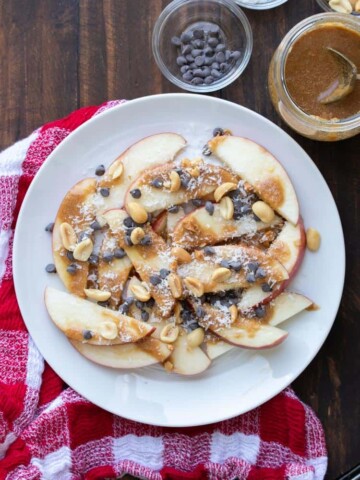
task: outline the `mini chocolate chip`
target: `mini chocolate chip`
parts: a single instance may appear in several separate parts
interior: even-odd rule
[[[188,44],[184,46],[183,47],[181,51],[182,55],[184,56],[190,54],[192,51],[192,46]]]
[[[214,37],[218,35],[219,35],[220,31],[220,27],[216,25],[212,26],[211,25],[210,31],[209,29],[208,33],[210,37]]]
[[[204,79],[204,83],[208,85],[212,84],[213,83],[215,79],[211,75],[209,76],[208,76]]]
[[[185,309],[181,311],[180,315],[183,320],[184,321],[188,321],[192,320],[192,313],[188,310]]]
[[[212,65],[213,61],[214,61],[214,57],[212,56],[205,56],[205,61],[204,65],[208,66]]]
[[[224,130],[222,128],[218,127],[214,129],[212,133],[213,137],[222,136],[224,135]]]
[[[188,174],[184,172],[181,175],[180,173],[181,185],[182,187],[186,189],[189,185],[191,178],[192,177]]]
[[[192,39],[192,34],[188,32],[183,32],[180,37],[181,42],[185,44],[189,43]]]
[[[196,40],[192,41],[192,45],[197,49],[203,49],[205,45],[205,42],[203,40],[199,39],[194,39]]]
[[[75,260],[74,255],[73,257],[73,252],[69,251],[66,251],[66,257],[72,262],[76,261]]]
[[[105,308],[109,306],[109,301],[100,301],[96,303],[98,304],[96,305],[98,305]]]
[[[203,204],[203,200],[199,199],[192,199],[191,202],[195,207],[201,207]]]
[[[95,231],[101,230],[102,227],[101,227],[100,223],[96,220],[94,221],[90,224],[90,228]]]
[[[121,248],[116,248],[114,251],[114,257],[118,259],[121,259],[126,256],[126,252]]]
[[[96,167],[95,174],[98,176],[100,176],[104,175],[105,171],[105,167],[104,165],[100,165]]]
[[[153,308],[155,304],[155,300],[152,298],[151,298],[146,302],[144,302],[144,305],[148,308]]]
[[[191,54],[193,57],[194,58],[200,55],[202,55],[203,51],[204,50],[198,49],[192,49]]]
[[[240,190],[238,189],[232,191],[227,193],[227,197],[228,196],[233,199],[236,199],[240,194]],[[240,205],[242,204],[240,201]]]
[[[136,300],[135,303],[135,305],[138,309],[143,310],[144,306],[145,308],[144,302],[139,301],[141,300]]]
[[[163,187],[163,182],[161,178],[156,178],[150,182],[151,186],[153,186],[155,188],[159,189]]]
[[[224,73],[230,68],[230,65],[228,63],[224,62],[220,64],[220,70],[223,74]]]
[[[231,51],[227,50],[225,52],[225,60],[228,61],[229,61],[231,55]]]
[[[266,273],[264,269],[260,267],[256,270],[255,275],[256,279],[264,279],[266,277]]]
[[[272,288],[268,283],[264,283],[261,285],[262,291],[267,293],[272,291]]]
[[[151,275],[149,279],[150,283],[154,286],[156,286],[160,284],[162,280],[160,276],[158,275]]]
[[[187,72],[183,74],[182,78],[186,81],[191,82],[191,81],[193,78],[193,72],[191,71],[187,71]]]
[[[199,85],[203,83],[203,80],[202,79],[198,77],[194,77],[191,82],[194,85]]]
[[[133,198],[138,199],[141,197],[141,193],[140,189],[137,188],[132,190],[131,189],[130,193]]]
[[[83,230],[85,231],[81,231],[78,236],[78,239],[80,242],[90,237],[92,232],[91,232],[88,230]]]
[[[130,235],[126,235],[125,237],[125,241],[124,239],[126,245],[129,246],[133,246],[133,243],[131,239]]]
[[[241,57],[241,52],[239,51],[233,51],[230,56],[230,59],[237,60]]]
[[[77,270],[78,269],[77,264],[72,263],[72,264],[69,265],[66,270],[69,274],[73,275],[76,274]]]
[[[195,29],[194,28],[193,33],[194,38],[199,39],[205,38],[204,37],[204,30],[202,29]]]
[[[89,264],[93,265],[97,265],[99,261],[99,259],[98,255],[94,254],[91,254],[88,260]]]
[[[174,35],[171,39],[171,42],[173,45],[178,47],[181,46],[181,41],[179,37],[175,36]]]
[[[46,265],[45,269],[47,273],[56,273],[56,269],[55,265],[51,263],[51,264]]]
[[[207,144],[205,144],[202,150],[202,154],[205,156],[210,156],[212,155],[212,151],[211,150]]]
[[[141,239],[140,244],[143,246],[148,246],[152,244],[152,240],[150,236],[151,235],[146,235]]]
[[[164,279],[171,273],[170,270],[163,268],[162,268],[159,273],[160,273],[160,276],[163,280]]]
[[[212,48],[216,48],[216,47],[218,44],[219,43],[217,38],[209,38],[208,43],[207,41],[208,46]]]
[[[196,308],[196,314],[199,318],[203,318],[205,315],[205,310],[199,306],[199,307]]]
[[[184,65],[180,68],[180,72],[183,74],[184,74],[188,71],[190,67],[188,65]]]
[[[246,276],[246,281],[249,283],[254,283],[256,281],[254,272],[249,272]]]
[[[203,76],[204,77],[205,77],[209,76],[211,72],[209,67],[207,66],[206,66],[202,68]]]
[[[204,51],[204,55],[207,57],[209,57],[213,55],[214,53],[213,49],[209,46],[205,48]]]
[[[249,262],[246,266],[247,268],[250,272],[254,272],[254,274],[259,267],[259,263],[257,262]]]
[[[222,259],[220,263],[220,266],[224,268],[229,268],[230,266],[230,264],[228,260]]]
[[[174,205],[168,208],[168,212],[174,214],[178,213],[180,208],[178,205]]]
[[[93,333],[89,330],[84,330],[82,334],[84,339],[86,340],[90,340],[93,336]]]
[[[124,302],[125,303],[131,306],[133,303],[134,305],[134,297],[130,296],[126,298]]]
[[[253,217],[256,222],[260,222],[261,220],[257,215],[253,214]]]
[[[206,246],[203,250],[203,252],[207,255],[213,255],[215,254],[215,250],[214,248],[210,246]]]
[[[196,69],[194,69],[193,74],[196,77],[204,78],[205,76],[205,75],[202,69],[198,68]]]
[[[213,78],[218,79],[222,77],[222,75],[218,70],[214,69],[211,70],[211,76],[212,74]]]
[[[226,46],[224,44],[220,43],[216,46],[215,50],[216,54],[218,52],[225,52],[226,48]]]
[[[120,305],[118,310],[121,314],[126,315],[129,313],[130,306],[131,305],[126,302],[124,302],[124,303]]]
[[[246,215],[250,213],[252,210],[250,206],[249,205],[245,205],[241,207],[240,212],[242,215]]]
[[[236,261],[234,260],[229,262],[229,267],[236,272],[239,272],[241,270],[242,266],[242,265],[241,261]]]
[[[104,187],[100,189],[100,194],[104,197],[108,197],[110,194],[110,189],[108,187]]]
[[[200,67],[204,65],[205,60],[204,56],[197,56],[195,59],[195,64]]]
[[[54,222],[51,222],[53,223],[49,223],[45,228],[45,231],[50,232],[50,233],[53,232],[54,224]]]
[[[198,324],[199,323],[193,320],[192,322],[187,325],[187,328],[192,331],[198,328],[199,328],[200,325]]]
[[[224,62],[225,60],[225,56],[224,52],[220,51],[216,53],[215,56],[216,61],[220,63],[220,64]]]
[[[136,224],[132,218],[130,217],[128,217],[123,220],[124,227],[125,226],[127,228],[131,228],[136,226]]]
[[[176,60],[177,65],[182,66],[188,63],[187,62],[187,61],[185,57],[183,56],[178,56]]]
[[[108,251],[109,252],[104,252],[103,256],[102,257],[103,261],[107,262],[108,263],[112,261],[114,257],[114,254],[113,253]]]
[[[259,318],[263,318],[266,314],[266,310],[265,306],[260,306],[256,308],[255,309],[255,315]]]
[[[148,312],[144,310],[141,313],[141,320],[146,322],[147,321],[149,320],[149,316],[150,316]]]
[[[208,213],[208,214],[212,216],[214,212],[214,204],[212,202],[208,201],[205,204],[205,209]]]
[[[194,62],[194,58],[191,54],[187,54],[185,57],[188,63],[190,63]]]

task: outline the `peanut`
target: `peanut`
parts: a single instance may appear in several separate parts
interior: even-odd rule
[[[173,247],[171,251],[171,253],[176,259],[179,264],[189,263],[191,260],[191,256],[186,250],[181,247]]]
[[[339,13],[352,13],[353,8],[349,0],[330,0],[329,2],[329,6],[335,11]]]
[[[263,222],[266,223],[270,223],[274,220],[275,216],[275,214],[272,208],[264,202],[262,201],[256,201],[252,206],[252,210],[255,215]]]
[[[220,283],[225,280],[226,280],[230,277],[232,273],[231,273],[230,269],[222,267],[218,268],[213,272],[211,276],[211,280],[214,282]]]
[[[143,238],[144,238],[145,234],[144,230],[140,227],[136,227],[131,233],[130,237],[131,241],[134,245],[138,245]]]
[[[360,12],[360,0],[357,0],[354,7],[354,11],[356,12]]]
[[[73,255],[76,260],[83,261],[87,261],[89,258],[93,250],[94,245],[93,244],[92,240],[90,238],[86,238],[78,244],[76,246],[73,252]]]
[[[175,305],[174,309],[175,323],[177,324],[181,324],[182,322],[181,314],[182,308],[181,304],[178,301]]]
[[[204,337],[204,330],[200,327],[198,328],[197,328],[187,335],[187,343],[190,348],[194,348],[198,347],[203,343]]]
[[[107,301],[111,296],[111,292],[107,291],[104,291],[96,289],[84,289],[84,292],[87,297],[88,298],[97,301]]]
[[[320,246],[321,239],[320,234],[316,229],[312,228],[308,228],[306,232],[307,247],[309,250],[314,252],[318,250]]]
[[[136,298],[138,300],[145,302],[149,300],[151,296],[149,291],[142,285],[130,285],[129,289],[130,289],[133,294]]]
[[[170,188],[170,192],[177,192],[181,187],[181,180],[179,174],[174,170],[170,172],[170,180],[171,184]]]
[[[231,319],[231,323],[233,323],[237,320],[238,314],[238,309],[236,305],[231,305],[229,309]]]
[[[142,205],[136,202],[130,202],[127,206],[127,210],[132,219],[137,223],[143,224],[144,223],[148,220],[148,214],[145,209]]]
[[[184,283],[186,287],[193,295],[197,297],[201,297],[204,293],[204,287],[201,281],[195,278],[191,277],[187,277],[184,279]]]
[[[62,243],[65,249],[69,251],[74,251],[77,241],[76,233],[75,232],[73,228],[69,223],[65,222],[63,222],[60,226],[60,235]]]
[[[174,325],[175,324],[167,324],[162,330],[160,334],[160,340],[165,343],[174,343],[178,337],[179,333],[179,327]]]
[[[225,220],[229,220],[233,218],[234,210],[234,205],[230,197],[223,197],[220,202],[219,206],[220,208],[220,212],[222,216]]]
[[[227,193],[231,191],[236,190],[237,186],[235,183],[229,182],[225,182],[216,189],[214,193],[214,198],[216,202],[219,202]]]
[[[181,297],[182,293],[182,285],[180,277],[176,274],[175,273],[171,273],[168,277],[168,282],[170,290],[174,298],[177,299]]]
[[[111,340],[115,339],[117,337],[118,333],[117,324],[116,326],[115,322],[109,321],[104,321],[106,322],[102,322],[99,326],[99,333],[103,338]]]
[[[121,177],[123,173],[124,169],[123,164],[121,161],[116,161],[110,166],[108,170],[108,174],[110,175],[112,180],[114,180]]]

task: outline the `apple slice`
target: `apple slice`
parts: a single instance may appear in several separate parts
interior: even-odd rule
[[[155,364],[159,362],[164,362],[171,355],[172,347],[156,339],[150,337],[135,343],[120,345],[102,346],[86,344],[75,340],[70,340],[71,343],[79,353],[88,359],[98,364],[108,367],[120,369],[130,369],[139,368]]]
[[[143,225],[144,232],[151,240],[151,245],[137,245],[129,246],[125,244],[125,230],[123,225],[123,221],[127,216],[126,211],[119,209],[114,209],[104,213],[104,217],[108,223],[110,228],[113,233],[118,235],[119,244],[126,252],[136,271],[144,282],[146,282],[151,294],[164,317],[169,317],[175,304],[175,300],[170,289],[167,277],[161,280],[159,284],[153,285],[149,278],[155,275],[158,276],[161,269],[166,269],[173,273],[176,268],[176,260],[171,254],[171,249],[159,235],[157,235],[149,225]]]
[[[174,205],[182,204],[194,198],[198,199],[207,195],[215,191],[217,187],[226,182],[239,183],[239,178],[228,170],[218,166],[200,162],[196,164],[197,172],[197,176],[192,175],[194,165],[184,166],[180,168],[177,163],[173,162],[145,170],[129,187],[125,201],[125,207],[128,211],[128,204],[136,202],[143,206],[147,212],[153,212],[162,209],[166,209]],[[172,182],[170,177],[172,173],[180,170],[181,171],[176,190],[171,191]],[[141,194],[140,198],[134,198],[131,193],[134,190],[140,190]],[[152,182],[159,182],[159,187],[152,186]],[[186,181],[186,188],[181,182],[180,178]]]
[[[108,209],[117,208],[121,208],[124,204],[125,195],[130,185],[138,176],[145,169],[168,162],[172,161],[180,150],[185,147],[186,141],[183,137],[175,133],[164,133],[156,134],[142,139],[131,146],[116,159],[108,168],[104,176],[99,183],[99,188],[110,188],[110,195],[107,197],[102,197],[99,191],[94,197],[94,202],[97,206],[98,218],[101,222],[101,214]],[[122,165],[123,169],[121,175],[117,176],[120,171]]]
[[[221,136],[212,138],[208,143],[210,150],[226,165],[243,179],[251,184],[259,197],[272,207],[280,215],[295,225],[298,223],[299,215],[299,205],[293,185],[285,170],[278,160],[268,151],[260,145],[248,139],[234,136]]]
[[[222,217],[219,205],[214,205],[214,215],[210,215],[204,206],[189,214],[179,221],[175,228],[173,235],[173,242],[178,245],[188,249],[219,243],[230,239],[253,235],[258,231],[279,225],[282,221],[277,215],[271,224],[266,224],[262,222],[257,222],[252,215],[245,215],[237,220],[227,220]]]
[[[269,316],[267,316],[267,320],[268,324],[274,327],[303,311],[310,307],[314,304],[310,299],[300,294],[292,292],[283,292],[272,301],[270,305],[271,305]]]
[[[109,230],[105,231],[103,240],[100,251],[100,258],[98,266],[98,275],[97,282],[100,289],[102,290],[111,291],[111,296],[109,302],[110,306],[117,307],[121,299],[123,288],[133,267],[128,255],[120,259],[114,257],[110,262],[104,261],[104,254],[108,253],[112,253],[118,248],[116,235],[115,235]]]
[[[194,259],[189,263],[178,266],[178,275],[183,278],[190,277],[197,278],[203,284],[205,292],[215,292],[238,289],[239,288],[249,288],[250,285],[247,279],[249,271],[247,265],[257,263],[261,271],[262,275],[259,279],[254,278],[254,282],[258,283],[269,283],[273,284],[284,281],[288,278],[288,274],[285,268],[274,258],[268,255],[263,251],[257,248],[239,244],[241,245],[226,245],[213,247],[211,255],[207,254],[202,250],[198,250],[194,252]],[[223,262],[227,262],[231,273],[228,279],[213,280],[212,277],[216,270],[227,264]],[[241,265],[241,269],[237,272],[231,267],[237,263]]]
[[[106,345],[121,344],[135,342],[154,332],[154,327],[138,321],[130,317],[122,315],[118,312],[102,307],[89,301],[68,293],[47,286],[45,292],[45,304],[50,317],[58,328],[65,333],[66,336],[74,340],[81,341],[96,345]]]
[[[172,372],[184,375],[195,375],[203,372],[210,366],[211,362],[210,360],[200,347],[191,348],[187,342],[187,336],[185,331],[181,330],[180,334],[176,341],[173,345],[174,349],[169,359],[173,367]]]
[[[54,262],[59,277],[68,291],[81,297],[85,297],[84,288],[86,288],[89,269],[88,262],[70,260],[67,256],[67,251],[63,246],[60,234],[60,225],[65,222],[70,224],[73,228],[76,234],[89,229],[90,225],[95,220],[95,213],[91,201],[96,189],[96,180],[88,178],[79,182],[72,187],[65,196],[61,204],[57,214],[54,226],[52,238],[52,246]],[[75,274],[68,273],[67,269],[71,263],[76,263],[78,268]]]
[[[174,213],[168,212],[167,217],[167,233],[170,239],[171,238],[172,238],[173,233],[179,221],[183,219],[186,215],[183,208],[180,207],[178,211],[179,212]]]
[[[151,222],[151,225],[155,233],[165,238],[167,233],[167,221],[168,213],[165,211],[161,213]]]
[[[219,339],[218,337],[214,336],[212,336],[212,337],[206,340],[205,346],[205,350],[207,355],[210,359],[211,360],[213,360],[223,355],[229,351],[234,349],[235,347],[232,345]]]

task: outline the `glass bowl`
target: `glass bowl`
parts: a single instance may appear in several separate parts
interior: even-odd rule
[[[325,11],[327,12],[331,12],[336,13],[329,5],[329,1],[327,0],[317,0],[318,5]],[[360,13],[356,12],[352,12],[352,15],[357,16],[359,16],[360,14]]]
[[[240,76],[246,67],[251,57],[253,42],[251,27],[246,16],[233,0],[174,0],[161,13],[154,27],[152,39],[153,53],[157,64],[163,74],[167,79],[180,88],[191,92],[204,93],[215,91],[223,88],[230,84]],[[220,78],[209,85],[195,85],[184,80],[176,61],[180,54],[179,49],[170,42],[173,36],[180,37],[181,33],[190,31],[197,27],[205,30],[218,25],[224,42],[229,50],[241,52],[240,57],[234,61],[230,70]]]
[[[251,0],[236,0],[236,2],[240,7],[256,10],[264,10],[274,8],[283,4],[287,2],[289,0],[258,0],[258,3],[251,3]]]
[[[360,33],[360,22],[353,15],[333,13],[323,13],[312,16],[300,22],[287,33],[276,50],[270,64],[268,78],[269,93],[274,106],[281,118],[293,129],[303,136],[316,140],[327,141],[333,141],[342,140],[356,135],[360,133],[360,112],[354,115],[343,119],[330,120],[307,114],[296,105],[289,94],[287,89],[285,77],[285,68],[287,57],[297,39],[303,34],[324,24],[330,23],[339,24]]]

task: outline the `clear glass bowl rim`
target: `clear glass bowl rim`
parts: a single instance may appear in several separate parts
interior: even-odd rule
[[[235,0],[237,4],[241,7],[254,10],[265,10],[274,8],[283,4],[287,2],[289,0],[276,0],[268,1],[267,3],[259,4],[255,4],[251,5],[246,3],[241,0]]]
[[[251,26],[245,14],[237,4],[232,0],[205,0],[209,2],[222,5],[229,9],[237,18],[242,25],[245,35],[245,49],[243,57],[240,64],[222,79],[210,85],[194,85],[184,82],[171,73],[171,72],[163,61],[160,52],[159,44],[161,40],[161,35],[163,27],[166,22],[171,15],[175,14],[178,9],[187,4],[193,3],[197,0],[173,0],[170,4],[166,6],[159,16],[154,26],[152,38],[152,48],[154,57],[157,64],[162,73],[167,79],[180,88],[189,91],[199,93],[206,93],[219,90],[229,85],[239,77],[245,69],[248,64],[251,57],[253,46],[253,38]]]

